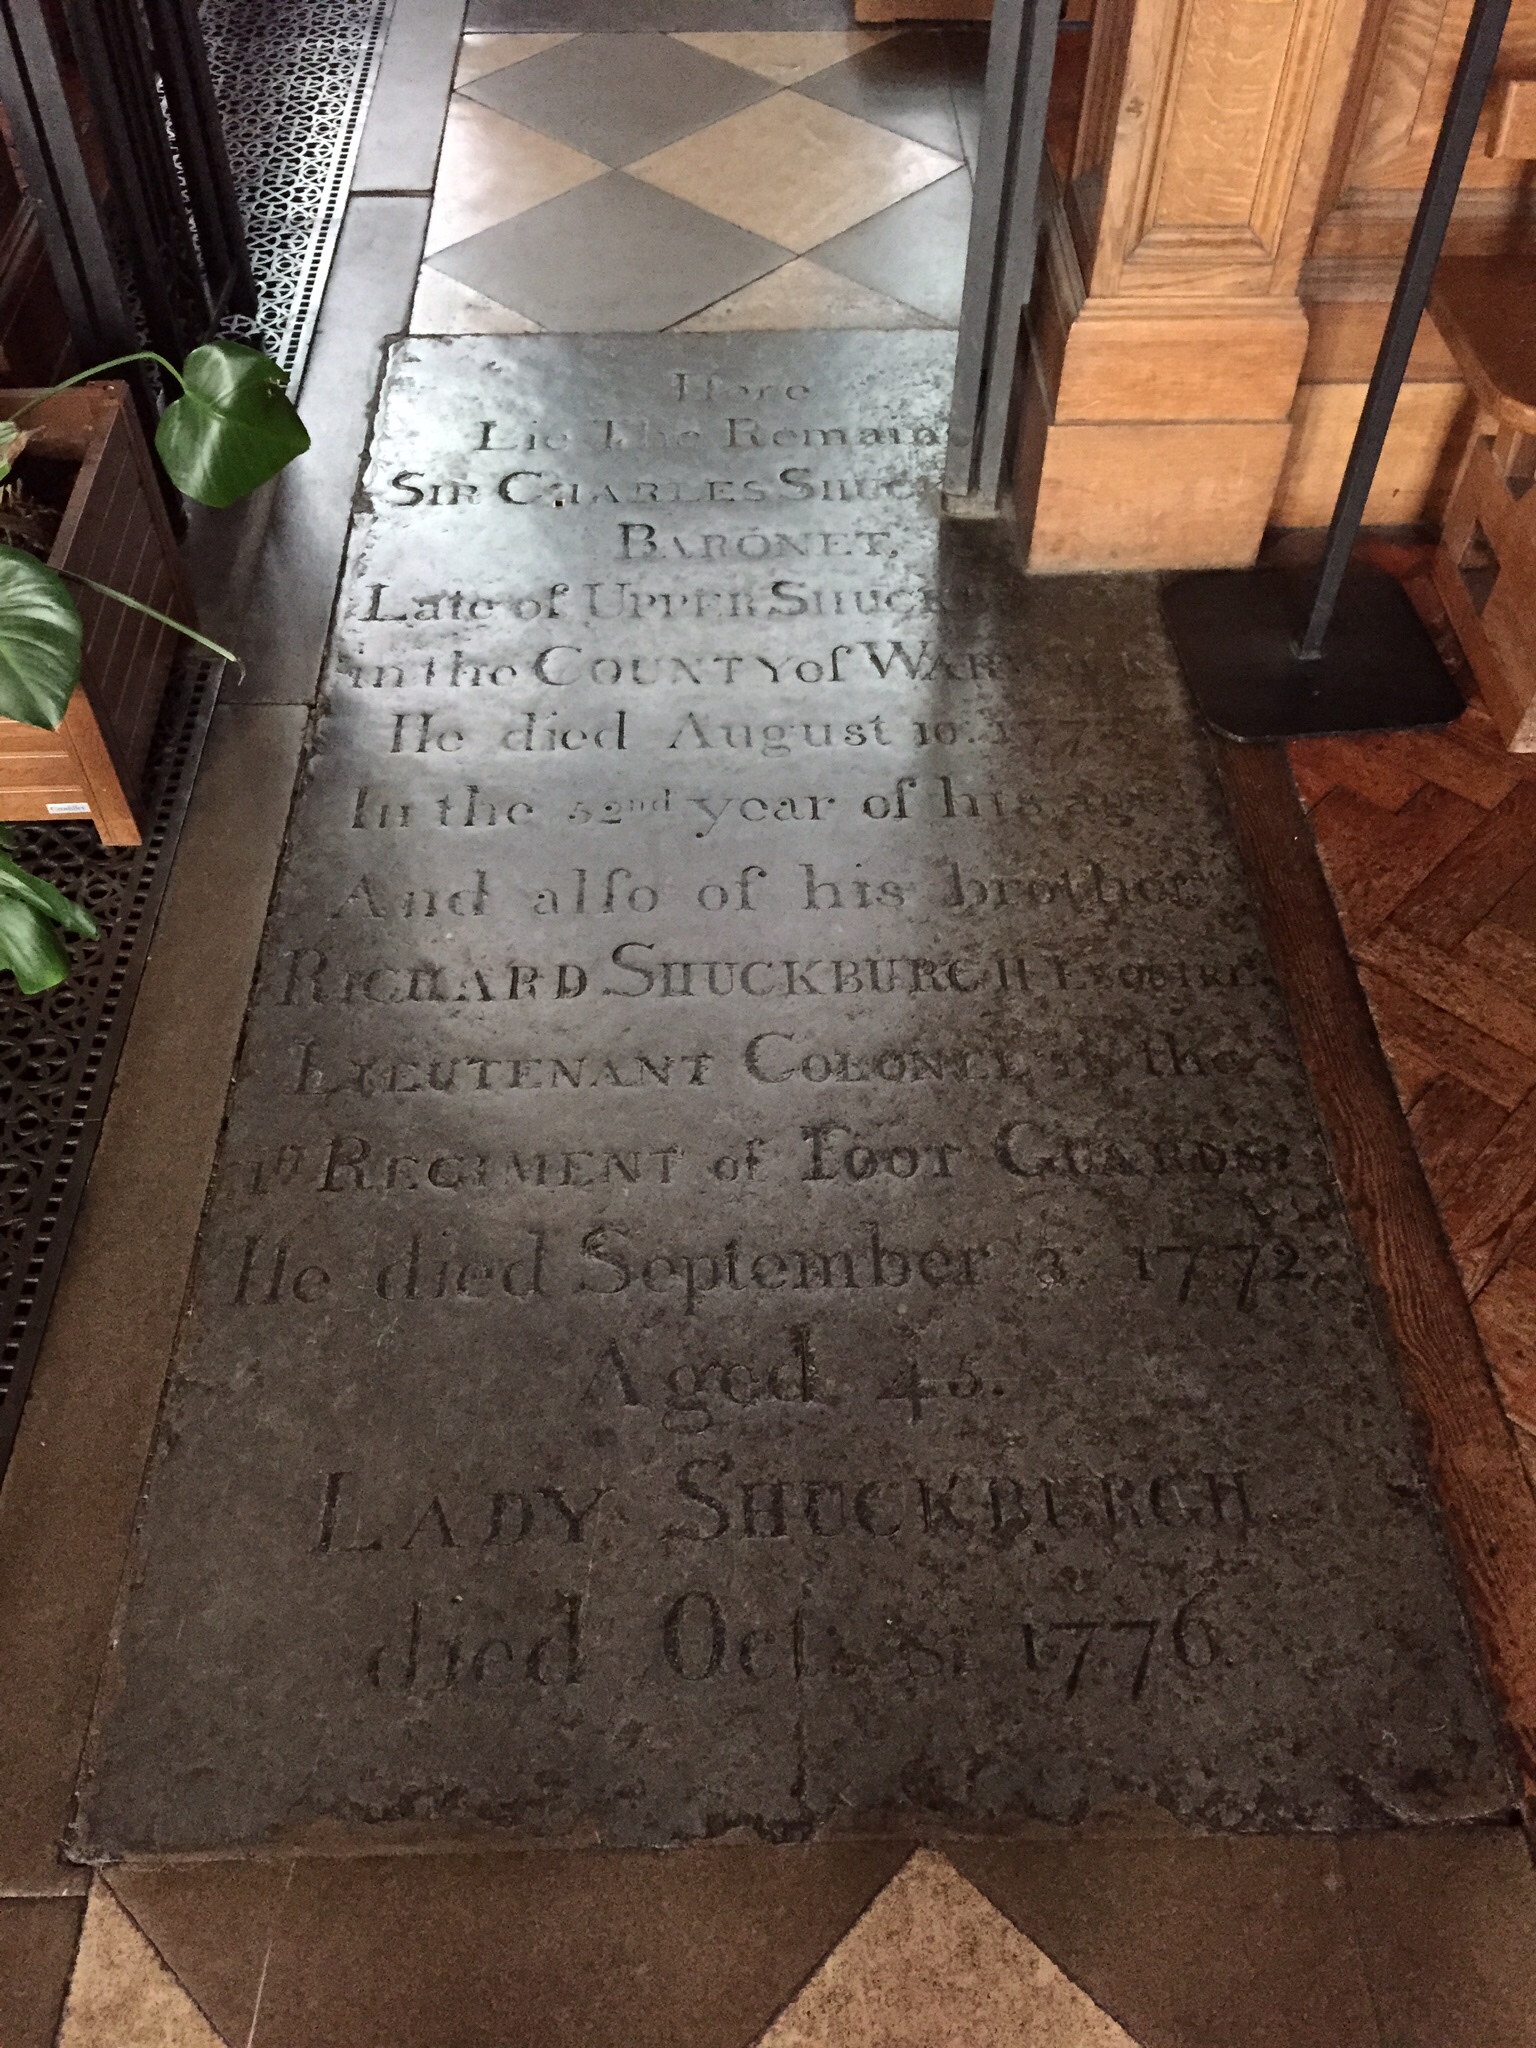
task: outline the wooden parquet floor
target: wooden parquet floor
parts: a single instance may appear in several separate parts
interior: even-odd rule
[[[1293,743],[1288,750],[1338,912],[1530,1480],[1536,1488],[1536,757],[1507,754],[1486,712],[1475,700],[1458,724],[1441,732]],[[1409,590],[1428,609],[1423,583],[1410,575]]]

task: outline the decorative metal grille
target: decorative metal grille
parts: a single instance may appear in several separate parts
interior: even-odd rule
[[[69,939],[72,973],[62,986],[39,997],[23,997],[7,975],[0,996],[0,1470],[8,1453],[106,1104],[224,664],[188,654],[179,662],[166,696],[145,782],[146,837],[138,848],[104,848],[86,826],[25,825],[15,828],[17,858],[89,909],[101,932],[96,942]]]
[[[64,986],[39,998],[23,998],[7,975],[0,987],[0,1471],[8,1456],[103,1116],[218,688],[222,663],[187,654],[178,665],[162,714],[145,784],[146,837],[138,849],[103,848],[89,827],[33,825],[16,828],[17,857],[89,909],[102,933],[95,943],[70,940],[72,972]],[[264,348],[298,379],[340,226],[388,8],[388,0],[201,0],[208,52],[258,288],[258,314],[228,322],[226,330]]]
[[[225,331],[267,351],[297,378],[307,350],[343,212],[387,14],[387,0],[202,0],[200,12],[235,183],[241,199],[259,303],[255,319],[230,321]]]
[[[193,0],[58,0],[58,55],[77,64],[111,192],[101,218],[117,247],[120,290],[138,300],[148,345],[176,360],[211,335],[227,311],[249,313],[255,301],[240,221]],[[59,123],[80,117],[59,105],[53,121],[53,141],[59,142]],[[34,75],[34,89],[48,82]]]

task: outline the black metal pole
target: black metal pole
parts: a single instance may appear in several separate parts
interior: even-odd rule
[[[1475,0],[1465,40],[1380,349],[1337,500],[1310,618],[1295,654],[1305,661],[1319,658],[1423,313],[1510,9],[1510,0]]]
[[[212,337],[225,311],[255,314],[258,297],[250,266],[245,228],[209,67],[195,0],[143,0],[143,15],[149,27],[153,53],[169,108],[189,206],[196,228],[211,316],[204,339]]]

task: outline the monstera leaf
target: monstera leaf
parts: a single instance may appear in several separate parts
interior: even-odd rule
[[[54,730],[61,723],[80,671],[82,630],[78,611],[61,576],[19,548],[0,544],[0,715],[30,725]]]
[[[172,481],[184,495],[211,507],[224,508],[256,489],[311,446],[307,431],[284,391],[286,373],[262,353],[233,342],[214,342],[193,350],[182,368],[184,395],[166,409],[156,434],[156,449]]]
[[[0,970],[10,970],[22,992],[33,996],[57,985],[66,978],[70,964],[55,927],[61,927],[80,936],[94,939],[98,929],[89,915],[50,884],[28,873],[4,852],[0,850]]]
[[[0,481],[4,480],[31,438],[30,433],[20,428],[14,419],[0,419]]]
[[[192,351],[181,372],[155,353],[142,350],[82,372],[32,399],[23,414],[59,391],[131,362],[152,361],[182,385],[183,395],[167,409],[156,434],[157,451],[172,481],[185,496],[219,509],[252,492],[310,446],[308,433],[283,391],[287,375],[265,355],[238,344],[218,341]],[[21,548],[0,544],[0,717],[52,730],[61,723],[80,673],[83,635],[79,614],[62,576]],[[87,913],[0,851],[0,972],[9,971],[24,994],[37,994],[65,980],[69,967],[59,929],[94,939],[97,928]],[[232,661],[235,656],[188,625],[73,570],[73,579]],[[0,483],[26,445],[28,434],[15,419],[0,419]]]

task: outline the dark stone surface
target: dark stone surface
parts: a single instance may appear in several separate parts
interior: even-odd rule
[[[851,1824],[1001,1826],[1139,1792],[1216,1829],[1366,1825],[1497,1811],[1510,1792],[1433,1518],[1202,747],[1190,726],[1144,579],[1019,580],[989,534],[940,530],[932,507],[950,344],[934,334],[409,341],[389,372],[320,723],[252,1011],[184,1354],[170,1397],[83,1833],[90,1855],[241,1843],[320,1819],[449,1818],[652,1845],[742,1825],[784,1838]]]

